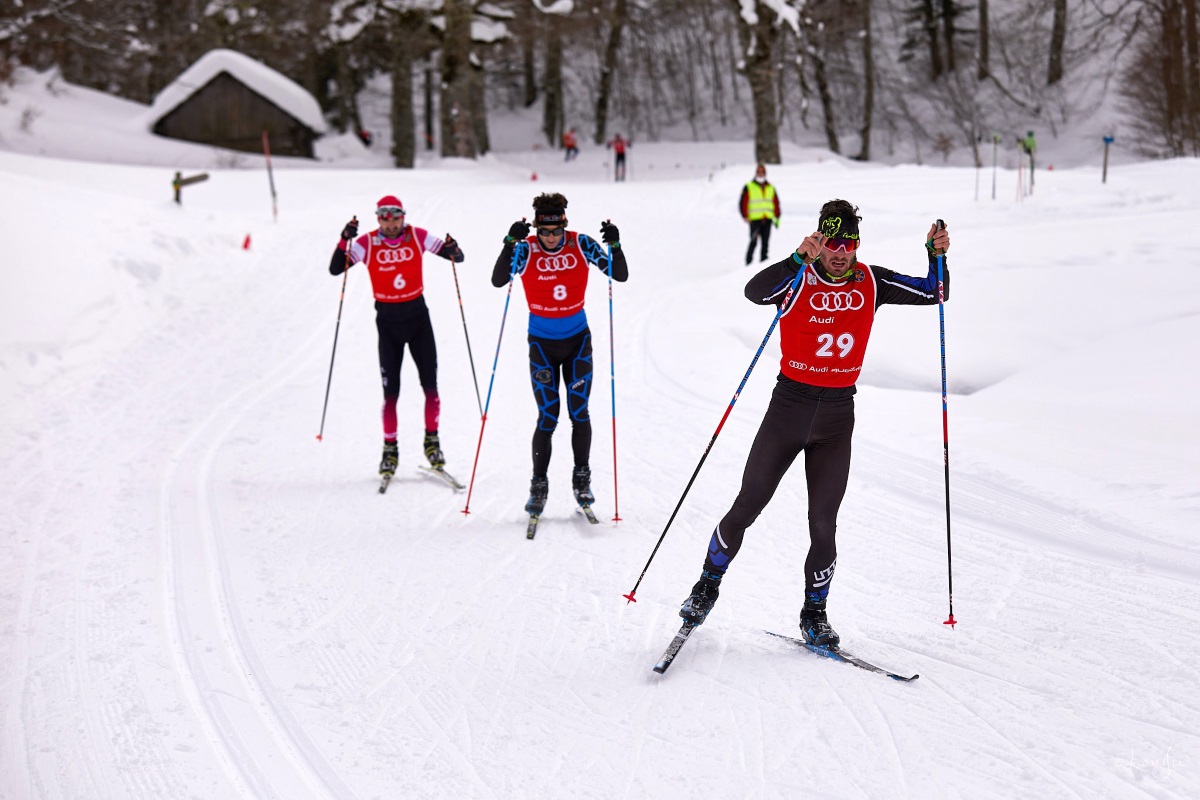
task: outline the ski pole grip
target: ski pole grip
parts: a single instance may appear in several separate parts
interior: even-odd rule
[[[941,219],[937,219],[936,224],[937,229],[940,230],[945,229],[945,222]]]

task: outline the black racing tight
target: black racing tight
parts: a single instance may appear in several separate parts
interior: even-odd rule
[[[705,564],[705,571],[723,574],[741,547],[746,529],[754,522],[770,500],[783,477],[799,453],[804,451],[807,486],[810,547],[805,564],[805,592],[825,596],[836,562],[836,518],[847,486],[851,454],[851,442],[854,424],[854,402],[852,396],[820,399],[805,394],[785,380],[777,385],[748,457],[739,494],[713,534]]]
[[[559,390],[560,378],[566,386],[568,411],[572,424],[572,446],[575,465],[586,466],[589,462],[592,433],[588,407],[592,377],[592,349],[590,331],[586,329],[569,339],[557,340],[529,336],[530,377],[539,414],[532,441],[533,475],[546,476],[552,450],[551,437],[558,424],[561,403]]]

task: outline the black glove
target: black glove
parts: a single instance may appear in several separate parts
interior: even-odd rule
[[[531,224],[524,220],[512,223],[506,238],[509,242],[513,242],[522,240],[528,237],[531,229]]]
[[[600,225],[602,239],[605,244],[616,246],[620,240],[618,227],[608,221],[603,221]]]
[[[350,241],[356,237],[358,228],[358,222],[356,216],[345,226],[341,234],[341,239],[344,241]]]
[[[447,233],[439,254],[452,261],[457,261],[460,251],[457,241]]]

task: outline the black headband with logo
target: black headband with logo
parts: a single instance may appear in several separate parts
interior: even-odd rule
[[[552,208],[550,209],[538,210],[535,214],[535,224],[539,227],[554,227],[560,225],[565,225],[567,221],[564,208]]]
[[[859,239],[858,217],[853,214],[831,213],[821,218],[819,224],[819,230],[822,235],[828,238],[838,238],[855,240]]]

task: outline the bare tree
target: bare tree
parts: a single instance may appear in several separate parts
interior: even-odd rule
[[[469,53],[472,10],[470,0],[444,0],[445,30],[442,46],[440,122],[441,136],[441,154],[445,157],[476,158],[477,150],[471,102]]]
[[[563,50],[563,39],[558,18],[550,17],[544,20],[545,42],[545,57],[543,77],[543,132],[549,145],[555,147],[561,140],[563,117],[563,76],[562,72]]]
[[[1047,85],[1053,85],[1059,82],[1063,77],[1063,50],[1066,37],[1067,23],[1067,0],[1054,0],[1053,24],[1050,40]]]
[[[990,56],[989,49],[989,23],[988,0],[978,0],[978,43],[977,80],[983,81],[988,75]]]
[[[595,111],[595,131],[594,142],[598,145],[606,142],[607,134],[608,108],[622,32],[628,20],[628,11],[627,0],[616,0],[610,19],[610,28],[601,67],[600,83],[597,95]]]
[[[775,90],[775,51],[779,35],[780,12],[789,11],[794,12],[789,20],[794,27],[798,25],[798,16],[790,6],[779,4],[772,7],[762,2],[756,2],[751,15],[738,0],[729,0],[738,19],[738,35],[742,50],[741,65],[750,84],[755,122],[755,158],[761,163],[779,164],[781,160]]]

